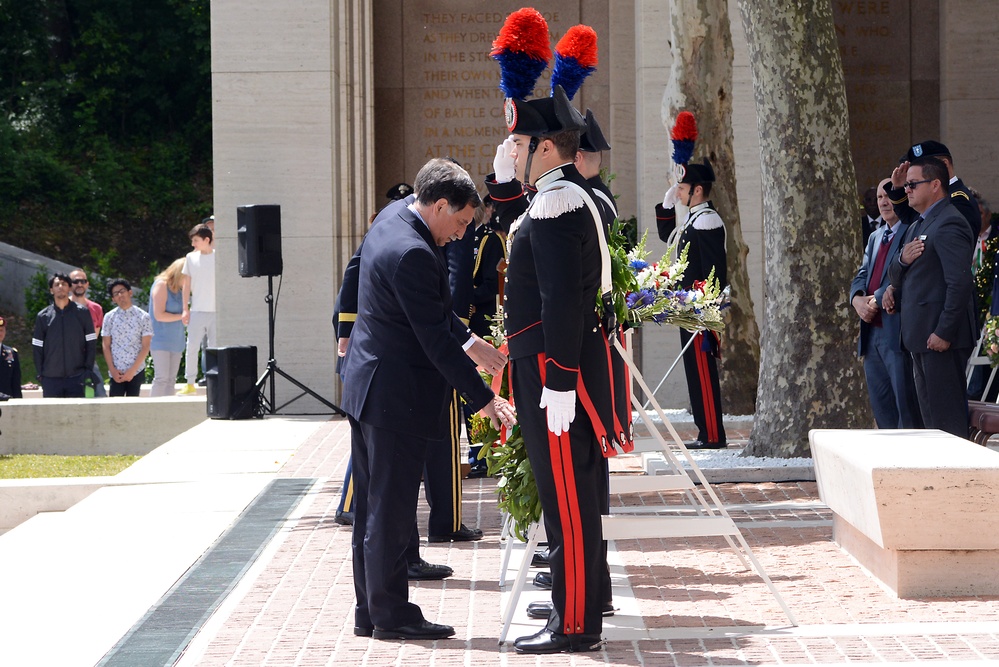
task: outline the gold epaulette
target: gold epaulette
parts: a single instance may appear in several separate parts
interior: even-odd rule
[[[963,197],[970,202],[970,198],[968,194],[966,192],[958,190],[950,194],[952,198],[960,196]]]

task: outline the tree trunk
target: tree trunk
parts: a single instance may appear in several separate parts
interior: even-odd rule
[[[863,371],[854,358],[855,326],[846,297],[856,263],[855,174],[850,151],[847,107],[843,73],[829,0],[800,0],[795,3],[774,3],[767,0],[739,0],[749,50],[761,143],[761,165],[764,194],[765,304],[759,389],[755,421],[746,455],[791,457],[809,455],[808,430],[814,428],[855,428],[871,424]]]
[[[737,201],[732,125],[732,74],[733,48],[726,0],[672,0],[671,5],[671,75],[663,97],[663,121],[669,131],[679,111],[690,110],[697,119],[699,134],[695,147],[695,162],[706,156],[711,162],[717,178],[710,197],[727,228],[728,273],[732,302],[724,334],[724,352],[720,373],[724,412],[731,414],[753,414],[755,410],[760,359],[760,333],[755,317],[746,264],[748,249],[743,239]]]

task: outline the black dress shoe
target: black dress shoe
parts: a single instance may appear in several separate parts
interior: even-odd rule
[[[413,580],[440,580],[449,577],[453,575],[453,569],[449,566],[437,564],[432,564],[422,559],[408,564],[407,571],[408,579]]]
[[[353,519],[354,517],[353,512],[339,511],[335,514],[334,522],[339,525],[349,526],[353,525]]]
[[[553,609],[553,603],[550,601],[536,601],[528,604],[526,610],[528,617],[536,619],[548,619]],[[616,610],[610,602],[602,608],[602,617],[608,617],[614,616]]]
[[[488,473],[488,469],[486,465],[479,465],[475,464],[477,465],[472,465],[466,477],[469,479],[473,479],[482,478],[486,477]]]
[[[372,637],[373,633],[373,628],[370,627],[354,626],[353,632],[355,636],[364,637]]]
[[[551,590],[553,585],[553,580],[550,572],[538,572],[533,581],[533,585],[538,588],[545,590]]]
[[[459,530],[441,535],[432,535],[428,536],[428,542],[433,543],[457,541],[475,541],[483,538],[483,532],[478,529],[468,528],[462,523]]]
[[[727,443],[723,442],[708,443],[698,440],[696,440],[689,443],[685,443],[685,447],[688,449],[702,450],[703,449],[723,449],[727,448]]]
[[[514,644],[516,652],[531,654],[548,654],[566,652],[587,652],[600,650],[604,643],[599,635],[580,634],[568,635],[556,633],[546,628],[534,635],[518,638]]]
[[[448,638],[456,634],[452,626],[437,624],[424,620],[419,623],[398,627],[394,629],[385,629],[374,627],[373,634],[374,639],[398,639],[431,640]]]
[[[532,558],[531,567],[544,568],[550,567],[550,553],[548,549],[540,550],[535,552]]]

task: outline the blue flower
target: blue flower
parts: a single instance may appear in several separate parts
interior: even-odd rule
[[[650,289],[644,289],[637,292],[629,293],[626,297],[626,302],[629,309],[635,309],[650,305],[655,301],[655,291]]]
[[[629,267],[631,268],[633,272],[637,273],[642,270],[649,266],[648,262],[641,259],[634,259],[629,263]]]

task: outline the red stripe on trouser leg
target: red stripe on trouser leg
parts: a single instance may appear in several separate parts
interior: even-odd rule
[[[565,602],[562,621],[564,633],[569,634],[581,633],[585,607],[585,562],[581,522],[569,434],[567,430],[558,436],[548,430],[549,449],[562,533],[562,553],[565,578]],[[538,354],[542,388],[545,381],[545,359],[543,354]]]
[[[606,431],[597,411],[586,389],[581,376],[579,376],[577,382],[577,392],[580,402],[587,414],[591,422],[597,441],[601,446],[602,452],[604,456],[614,456],[617,452],[608,442]]]
[[[704,332],[698,332],[695,336],[694,346],[700,385],[702,402],[705,415],[705,425],[708,437],[708,442],[715,443],[719,442],[719,435],[717,425],[717,414],[715,410],[715,401],[707,353],[702,349]]]

